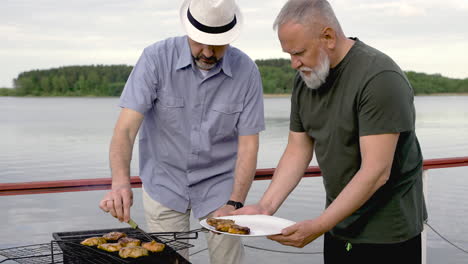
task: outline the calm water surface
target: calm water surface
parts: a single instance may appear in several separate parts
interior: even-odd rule
[[[117,98],[22,98],[0,97],[0,183],[109,177],[108,162],[108,148],[114,124],[118,114]],[[0,248],[46,242],[50,241],[52,232],[71,231],[116,227],[127,227],[99,210],[97,204],[105,191],[84,192],[0,197],[0,214],[4,223],[0,227]],[[425,159],[468,156],[468,96],[418,96],[415,100],[417,115],[417,132]],[[429,192],[428,207],[430,216],[429,224],[451,241],[464,249],[468,249],[468,202],[466,198],[468,189],[468,167],[430,170],[428,188]],[[288,98],[265,98],[266,131],[261,133],[258,168],[275,168],[285,146],[288,132],[290,102]],[[313,218],[319,215],[324,205],[324,194],[321,178],[309,178],[302,181],[276,215],[296,221]],[[428,264],[468,264],[468,255],[450,246],[429,229],[428,236]],[[247,263],[322,263],[322,254],[296,254],[274,253],[247,248]],[[321,252],[321,238],[302,249],[289,248],[263,238],[244,239],[245,245],[299,253],[304,252],[312,253]],[[132,217],[145,228],[140,198],[141,190],[136,188]],[[247,200],[251,203],[257,201],[270,181],[259,181],[254,183]],[[192,263],[207,263],[207,251],[191,256]],[[204,237],[190,241],[195,246],[190,253],[205,249]],[[138,152],[134,151],[132,175],[138,175]],[[193,229],[200,227],[194,222]],[[316,165],[315,158],[311,164]]]

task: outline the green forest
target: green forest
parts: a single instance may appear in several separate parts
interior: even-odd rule
[[[18,77],[14,80],[14,89],[0,88],[0,96],[119,96],[132,69],[132,66],[124,65],[92,65],[90,66],[71,66],[56,68],[45,70],[36,70],[20,73]],[[290,61],[286,59],[268,59],[264,60],[255,60],[262,77],[263,87],[265,94],[287,94],[291,92],[295,71],[290,66]],[[456,79],[444,77],[439,74],[428,74],[409,71],[406,73],[414,89],[416,94],[451,93],[468,93],[468,78],[464,79]]]

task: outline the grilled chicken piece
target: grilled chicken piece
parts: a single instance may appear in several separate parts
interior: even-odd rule
[[[205,221],[210,225],[213,226],[216,230],[224,232],[226,232],[230,229],[228,228],[235,223],[233,220],[227,219],[223,219],[209,218]]]
[[[105,238],[101,237],[91,237],[86,239],[81,242],[82,245],[91,246],[97,246],[103,244],[107,242]]]
[[[238,234],[250,234],[250,229],[247,227],[237,225],[233,224],[235,225],[231,225],[227,232],[229,233]]]
[[[132,246],[128,247],[124,247],[119,250],[119,256],[123,258],[137,258],[143,256],[148,256],[149,254],[148,250],[142,247],[138,246]]]
[[[116,241],[123,237],[124,237],[128,236],[124,233],[120,232],[109,232],[111,233],[103,234],[105,235],[101,236],[107,240],[111,240]]]
[[[106,243],[98,245],[98,248],[108,252],[114,252],[119,251],[122,247],[123,246],[119,243]]]
[[[136,246],[140,246],[141,242],[139,239],[127,237],[122,237],[124,238],[121,238],[117,241],[123,246],[121,247]]]
[[[234,220],[226,219],[225,219],[208,218],[206,221],[209,225],[213,226],[218,231],[231,233],[236,234],[250,234],[250,228],[237,225],[236,225]]]
[[[216,228],[217,225],[220,224],[234,224],[234,221],[229,219],[219,219],[213,218],[209,218],[206,220],[207,224],[208,224]]]
[[[165,246],[165,244],[159,243],[153,240],[154,241],[148,242],[146,242],[142,244],[142,247],[152,252],[160,252],[164,250]]]
[[[228,231],[233,224],[234,226],[234,223],[226,222],[220,222],[222,223],[218,223],[215,228],[216,228],[216,230],[223,232],[228,232]]]

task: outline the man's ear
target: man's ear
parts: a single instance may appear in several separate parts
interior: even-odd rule
[[[326,27],[322,30],[321,35],[321,39],[326,42],[326,44],[327,48],[331,50],[335,49],[336,45],[337,37],[336,32],[333,28],[329,27]]]

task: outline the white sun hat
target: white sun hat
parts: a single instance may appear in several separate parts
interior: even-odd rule
[[[180,9],[180,16],[181,22],[188,36],[193,40],[200,43],[208,45],[225,45],[233,42],[238,36],[241,30],[243,23],[243,17],[238,6],[236,5],[235,0],[185,0]]]

